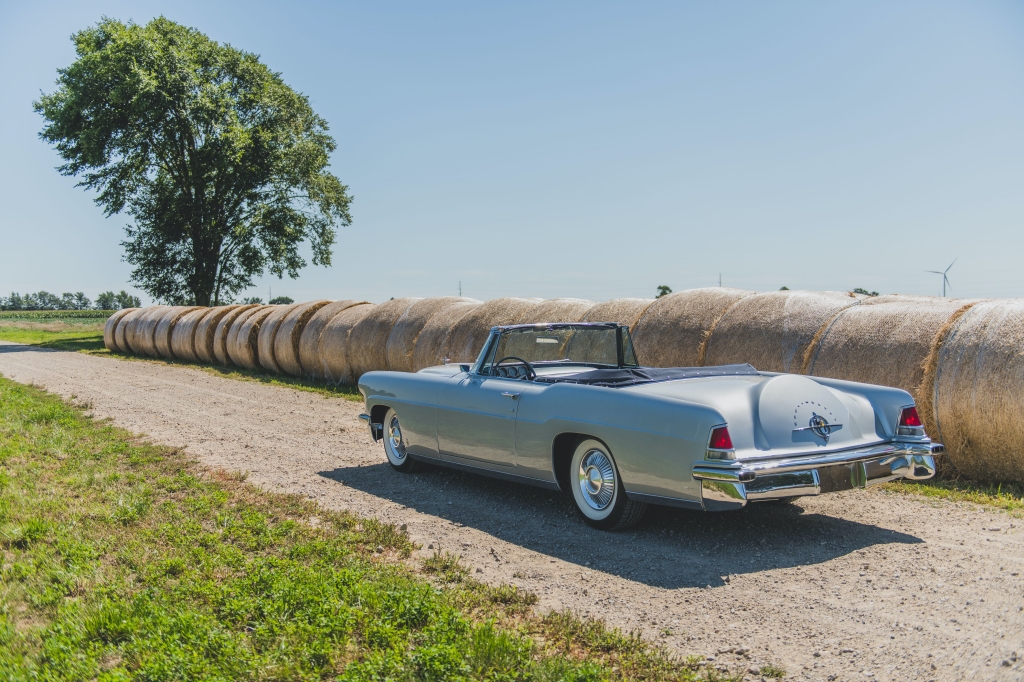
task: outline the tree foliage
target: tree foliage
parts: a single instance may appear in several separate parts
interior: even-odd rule
[[[144,26],[107,19],[72,36],[78,59],[60,71],[55,92],[41,96],[34,106],[47,122],[39,135],[54,145],[64,161],[60,173],[80,177],[80,186],[98,191],[96,201],[108,216],[125,212],[135,220],[126,228],[125,259],[134,266],[132,281],[155,298],[170,303],[215,304],[252,285],[253,277],[265,272],[294,278],[306,263],[297,250],[304,241],[310,243],[313,265],[330,265],[337,226],[351,224],[348,188],[326,170],[335,144],[325,120],[313,112],[307,98],[289,87],[255,55],[215,42],[198,31],[159,17]]]
[[[656,298],[660,298],[667,295],[672,293],[672,289],[666,285],[659,285],[657,288],[657,293]]]
[[[132,307],[141,307],[140,299],[122,290],[117,295],[110,291],[99,294],[94,305],[83,292],[71,293],[64,293],[60,296],[44,291],[22,295],[13,291],[8,297],[0,296],[0,310],[10,311],[27,310],[85,310],[89,309],[104,310],[113,310]]]

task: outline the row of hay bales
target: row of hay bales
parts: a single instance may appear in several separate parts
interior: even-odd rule
[[[719,287],[683,291],[656,299],[618,299],[600,303],[577,299],[502,298],[485,302],[459,297],[395,299],[376,305],[359,300],[319,301],[282,306],[153,307],[120,311],[106,322],[105,343],[113,351],[266,370],[351,385],[367,370],[413,371],[445,361],[466,362],[476,359],[491,326],[532,322],[613,321],[630,325],[640,363],[652,366],[696,366],[748,362],[763,371],[788,372],[896,386],[912,393],[930,434],[947,444],[950,462],[965,475],[991,481],[1024,481],[1024,423],[1021,396],[1024,385],[1024,300],[974,300],[905,296],[866,297],[840,292],[783,291],[760,293]]]

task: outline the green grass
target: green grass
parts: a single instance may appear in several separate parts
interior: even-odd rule
[[[563,612],[539,617],[532,608],[535,598],[509,585],[491,587],[472,580],[455,556],[441,555],[418,563],[412,556],[414,548],[403,530],[376,520],[325,510],[302,498],[265,492],[246,484],[242,475],[206,470],[187,460],[180,451],[148,444],[39,390],[0,378],[0,679],[9,680],[534,680],[672,680],[723,679],[696,659],[676,659],[642,639]]]
[[[955,502],[969,502],[1006,511],[1015,516],[1024,515],[1024,485],[1016,483],[991,484],[961,479],[945,478],[922,481],[897,481],[884,484],[883,489],[900,493],[913,494],[929,498],[949,500]]]
[[[63,350],[96,352],[101,351],[106,352],[103,341],[103,329],[105,321],[94,316],[88,317],[66,317],[60,318],[37,316],[30,319],[12,317],[13,313],[0,313],[0,340],[22,343]],[[51,313],[55,311],[30,311],[28,312]],[[27,312],[17,313],[24,316]]]

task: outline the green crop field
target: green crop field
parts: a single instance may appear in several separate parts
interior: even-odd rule
[[[103,326],[112,311],[0,311],[0,340],[37,345],[66,350],[104,351],[103,336]]]
[[[369,518],[325,510],[302,498],[265,492],[246,484],[242,475],[200,468],[175,449],[154,446],[40,390],[0,378],[0,547],[0,678],[66,680],[318,680],[642,680],[729,679],[695,659],[677,659],[641,639],[559,611],[542,617],[531,608],[536,598],[509,585],[487,586],[470,579],[456,556],[437,554],[418,561],[405,531]]]

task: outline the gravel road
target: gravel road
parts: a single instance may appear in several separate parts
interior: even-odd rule
[[[359,419],[360,404],[286,388],[222,378],[196,369],[147,361],[129,361],[0,342],[0,374],[90,404],[94,414],[161,443],[181,447],[206,465],[249,472],[249,480],[268,489],[305,495],[325,505],[406,525],[425,556],[437,548],[461,554],[480,580],[513,583],[539,594],[541,609],[570,608],[627,630],[637,629],[681,654],[702,654],[735,673],[770,663],[783,666],[792,680],[1024,680],[1024,522],[999,512],[872,490],[805,498],[792,505],[752,505],[741,512],[716,515],[656,508],[638,530],[610,534],[591,530],[576,519],[568,502],[554,493],[443,470],[403,476],[393,471]]]

